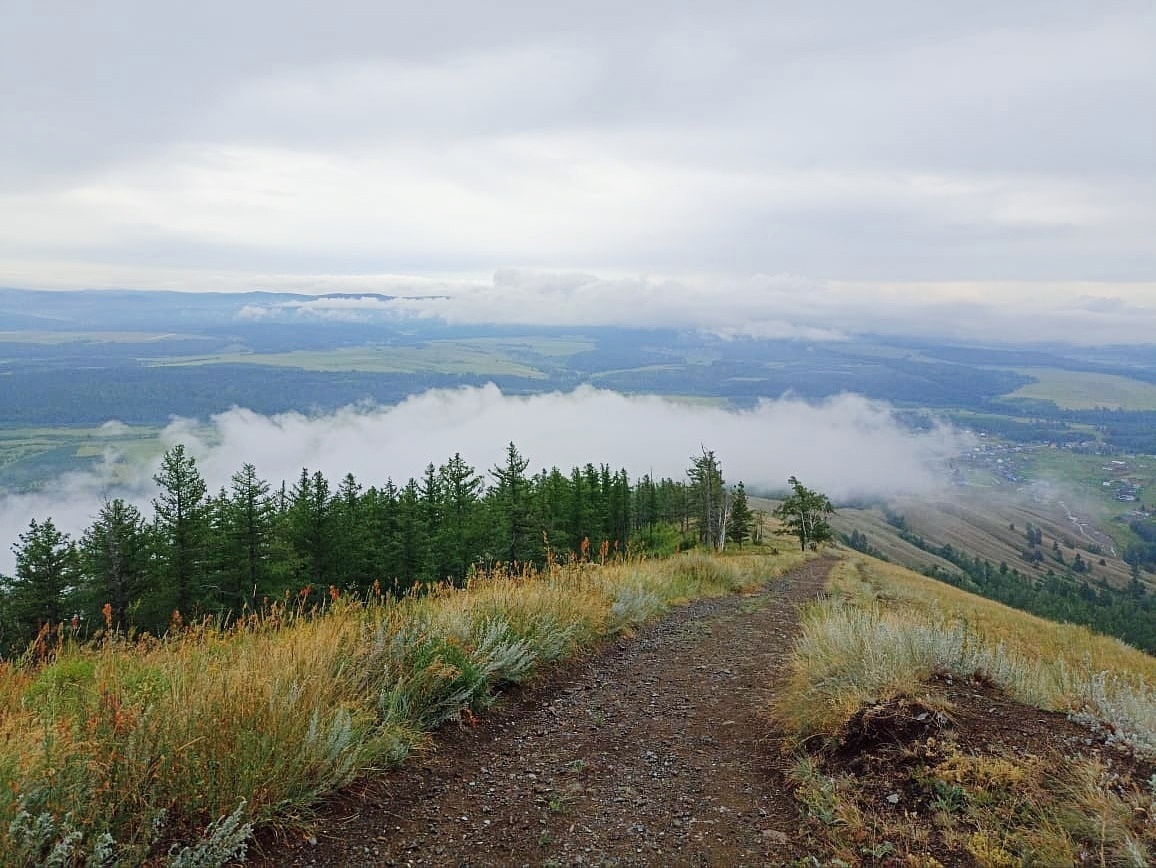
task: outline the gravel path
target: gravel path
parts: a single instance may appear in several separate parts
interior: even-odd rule
[[[435,751],[343,797],[327,811],[314,837],[267,850],[253,861],[258,865],[335,866],[752,865],[779,865],[800,856],[799,815],[784,782],[781,756],[766,717],[781,666],[786,662],[796,628],[799,604],[819,594],[833,560],[814,559],[755,594],[694,602],[639,632],[553,673],[546,681],[513,693],[474,726],[439,732]]]

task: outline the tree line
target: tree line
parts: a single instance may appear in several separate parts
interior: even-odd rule
[[[399,486],[391,480],[366,488],[350,473],[334,484],[320,472],[304,469],[292,484],[271,485],[247,462],[218,493],[211,493],[193,458],[181,444],[165,452],[160,463],[151,513],[121,499],[106,500],[92,524],[76,540],[56,527],[51,518],[33,519],[14,545],[15,576],[0,578],[0,655],[19,653],[34,639],[61,626],[87,636],[99,629],[161,633],[175,625],[209,617],[228,620],[290,597],[296,605],[317,606],[340,594],[399,594],[438,582],[463,583],[474,570],[535,570],[552,559],[606,560],[635,552],[667,553],[679,547],[743,545],[757,529],[742,483],[727,487],[718,458],[708,450],[693,458],[685,480],[645,476],[632,482],[625,471],[589,463],[565,473],[557,468],[529,473],[529,462],[511,442],[502,461],[484,475],[458,455]]]

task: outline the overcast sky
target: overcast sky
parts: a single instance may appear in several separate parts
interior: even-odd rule
[[[510,298],[521,299],[516,316],[569,321],[594,319],[608,298],[636,318],[701,316],[703,309],[739,311],[709,325],[765,333],[834,334],[874,321],[1023,336],[1022,313],[1047,309],[1050,325],[1036,337],[1074,335],[1093,322],[1109,337],[1148,341],[1156,331],[1156,2],[1025,0],[947,4],[922,2],[568,3],[205,0],[201,2],[0,0],[0,283],[12,286],[420,291],[432,285],[462,301],[415,304],[412,312],[468,321],[511,317]]]

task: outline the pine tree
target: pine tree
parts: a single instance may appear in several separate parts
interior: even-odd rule
[[[776,532],[796,536],[803,552],[809,547],[813,549],[833,538],[833,532],[825,517],[836,512],[827,496],[804,487],[795,476],[791,476],[788,481],[794,491],[772,513],[783,522],[783,527]]]
[[[427,581],[432,577],[423,572],[425,566],[427,546],[426,527],[422,514],[421,494],[416,480],[411,478],[400,492],[397,501],[397,537],[398,553],[397,572],[403,583],[403,587],[407,588],[418,582]]]
[[[488,492],[493,511],[495,549],[510,569],[517,564],[533,563],[542,547],[534,537],[534,517],[530,483],[525,474],[529,462],[520,453],[513,442],[508,444],[505,464],[495,466],[491,471],[496,483]]]
[[[219,551],[221,556],[217,572],[218,604],[223,610],[237,614],[256,605],[262,595],[275,594],[283,583],[276,579],[275,534],[277,504],[269,483],[259,477],[253,464],[247,463],[231,477],[229,492],[223,491],[214,502]]]
[[[450,460],[439,468],[440,487],[442,498],[442,526],[438,546],[449,576],[458,581],[464,580],[476,554],[479,531],[479,511],[483,480],[474,467],[467,464],[458,452]]]
[[[700,543],[713,549],[721,549],[725,547],[727,520],[731,499],[726,491],[720,463],[713,452],[704,448],[701,457],[691,457],[692,464],[687,473],[690,480],[690,498],[694,505]]]
[[[301,572],[297,580],[302,584],[323,590],[330,582],[330,563],[332,551],[332,533],[330,488],[328,481],[319,470],[311,475],[307,469],[303,469],[297,482],[291,490],[287,520],[290,539],[299,561]]]
[[[741,549],[744,543],[751,539],[754,526],[755,517],[750,509],[744,484],[741,480],[735,488],[732,494],[732,500],[729,515],[729,523],[728,534],[730,538],[736,541]]]
[[[373,570],[370,559],[371,531],[366,500],[361,487],[352,473],[347,473],[339,486],[332,503],[332,529],[334,541],[332,563],[332,583],[341,588],[365,592],[371,588]]]
[[[163,455],[159,472],[153,478],[161,490],[153,502],[159,545],[166,579],[174,585],[174,608],[187,619],[200,601],[208,552],[207,547],[209,526],[206,505],[206,484],[197,469],[195,459],[187,454],[183,445],[178,444]]]
[[[364,497],[367,528],[367,559],[371,567],[373,580],[382,592],[399,593],[409,586],[399,581],[401,577],[400,564],[401,560],[399,498],[398,490],[392,479],[388,479],[382,488],[370,487]]]
[[[8,589],[8,615],[17,631],[16,642],[26,642],[36,637],[41,629],[55,627],[75,615],[75,599],[79,574],[76,548],[69,536],[56,528],[50,517],[41,522],[31,520],[28,529],[13,546],[16,562],[16,573]]]
[[[93,618],[107,605],[107,624],[115,630],[127,630],[130,626],[129,609],[150,591],[149,572],[149,530],[138,508],[118,498],[105,502],[93,524],[86,529],[80,542],[79,551],[84,578],[84,588],[89,616]]]
[[[441,484],[435,467],[432,462],[427,465],[418,487],[419,501],[419,515],[422,527],[422,536],[424,544],[420,553],[420,574],[428,580],[439,580],[445,577],[448,568],[441,544],[443,540],[443,510]]]

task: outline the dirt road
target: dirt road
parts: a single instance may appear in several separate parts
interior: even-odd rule
[[[436,751],[343,798],[328,810],[315,835],[260,854],[255,864],[308,866],[779,865],[803,855],[798,812],[784,781],[781,756],[766,717],[778,673],[790,651],[800,604],[818,594],[833,561],[817,558],[755,594],[696,602],[591,656],[563,668],[538,685],[515,692],[474,725],[445,731],[436,737]]]

